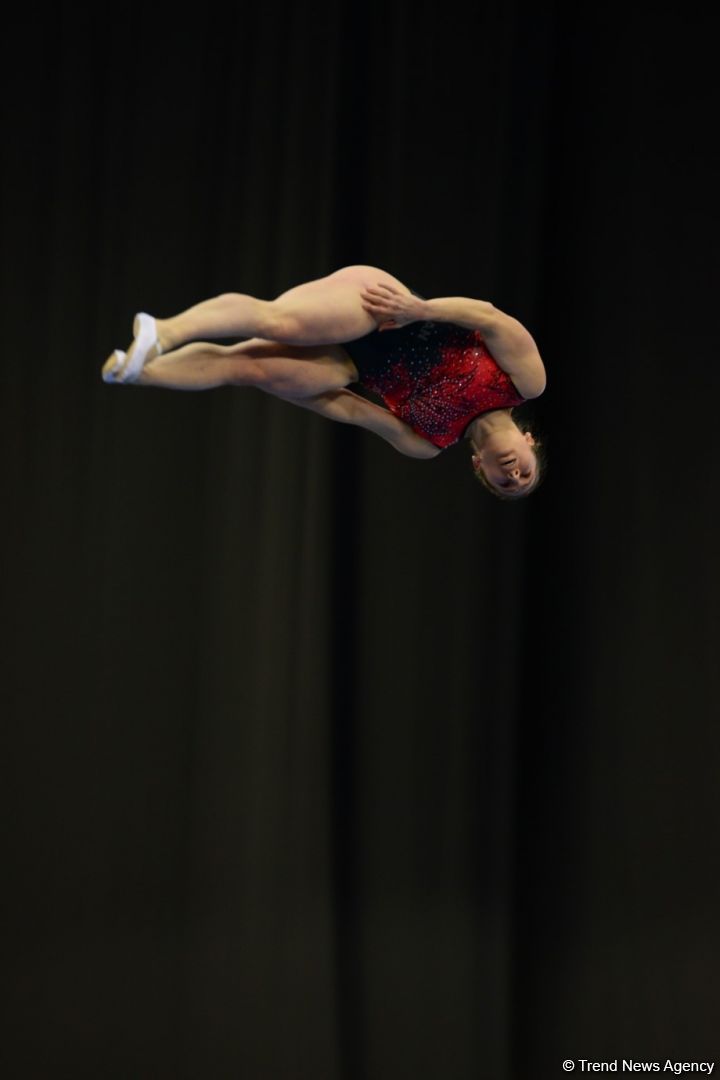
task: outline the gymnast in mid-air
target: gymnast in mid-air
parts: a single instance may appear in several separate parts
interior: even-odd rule
[[[371,266],[348,266],[318,280],[304,283],[269,301],[233,292],[202,302],[173,317],[159,320],[142,312],[134,318],[134,340],[126,352],[115,350],[102,368],[107,383],[130,383],[179,390],[204,390],[227,385],[253,387],[337,421],[362,427],[384,438],[401,453],[419,459],[433,458],[465,436],[471,445],[473,470],[486,487],[501,497],[514,499],[528,494],[539,484],[540,467],[534,435],[518,426],[513,416],[514,408],[544,393],[546,378],[542,360],[532,335],[516,320],[485,301],[466,298],[423,299],[389,273]],[[347,388],[357,383],[384,402],[381,406]],[[209,343],[206,339],[235,337],[246,339],[230,347]]]

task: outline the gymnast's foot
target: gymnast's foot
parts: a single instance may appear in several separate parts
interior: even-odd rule
[[[126,354],[116,350],[106,362],[103,368],[103,379],[107,382],[132,383],[137,381],[146,364],[164,352],[166,343],[162,331],[162,322],[145,313],[137,313],[133,326],[134,338]]]
[[[102,369],[102,378],[105,383],[113,383],[119,381],[117,376],[122,369],[126,359],[126,353],[120,350],[115,350],[106,361]]]

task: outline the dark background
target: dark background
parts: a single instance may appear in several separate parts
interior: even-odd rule
[[[718,795],[718,578],[717,118],[713,108],[718,21],[683,4],[670,13],[489,3],[460,6],[396,0],[388,5],[197,8],[160,23],[124,11],[22,8],[5,24],[2,43],[2,406],[4,934],[3,1078],[242,1080],[541,1080],[563,1076],[563,1059],[708,1062],[718,1059]],[[526,504],[499,504],[474,483],[465,445],[427,463],[401,457],[382,441],[247,390],[186,394],[104,386],[99,367],[113,347],[127,347],[136,310],[168,315],[222,291],[268,296],[356,261],[384,267],[427,295],[481,296],[522,319],[540,342],[549,388],[531,411],[550,460],[546,483]]]

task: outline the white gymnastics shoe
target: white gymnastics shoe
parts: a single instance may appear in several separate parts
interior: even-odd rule
[[[114,383],[118,381],[118,375],[126,361],[126,352],[119,350],[115,350],[107,360],[102,369],[102,378],[105,383]]]
[[[124,365],[116,377],[116,381],[123,383],[131,383],[136,381],[148,360],[161,354],[162,350],[157,338],[156,320],[150,315],[145,313],[137,313],[133,325],[134,341]]]

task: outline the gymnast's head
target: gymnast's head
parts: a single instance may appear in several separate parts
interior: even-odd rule
[[[494,495],[503,500],[515,500],[531,494],[540,483],[543,472],[542,448],[531,431],[512,417],[510,409],[485,414],[474,422],[468,434],[472,448],[472,465],[476,478]]]

